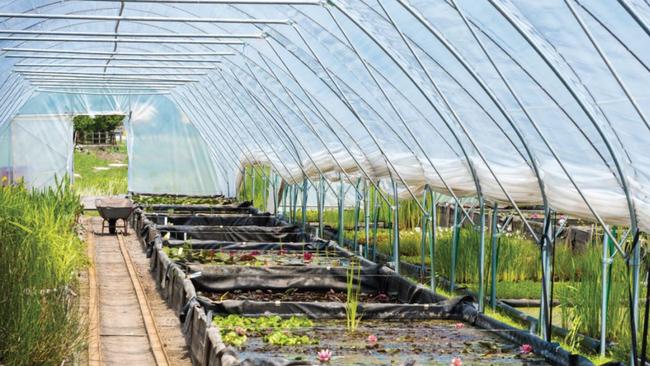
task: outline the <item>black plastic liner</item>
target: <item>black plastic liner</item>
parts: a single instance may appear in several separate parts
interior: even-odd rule
[[[194,214],[159,214],[147,215],[150,221],[157,225],[177,225],[200,226],[262,226],[266,227],[279,226],[285,226],[282,222],[276,218],[267,214],[262,215],[222,214]]]
[[[219,266],[203,265],[188,265],[187,269],[189,274],[200,272],[201,276],[191,279],[196,291],[209,292],[221,292],[239,290],[270,290],[283,291],[289,288],[321,292],[332,290],[345,292],[347,288],[347,268],[337,267],[264,267]],[[400,303],[409,304],[432,304],[445,299],[422,286],[413,283],[384,267],[373,266],[360,268],[360,283],[362,292],[384,293],[392,297],[397,298]],[[359,285],[359,280],[354,282]]]
[[[336,255],[342,255],[347,256],[348,251],[343,250],[332,242],[317,239],[309,242],[244,242],[226,241],[204,240],[193,240],[189,241],[181,240],[162,240],[163,246],[170,247],[179,247],[189,245],[191,249],[204,249],[209,250],[211,249],[229,251],[230,250],[247,250],[268,251],[281,249],[289,252],[296,251],[327,251]]]
[[[194,279],[190,279],[180,266],[169,259],[162,249],[163,243],[160,234],[153,225],[148,229],[146,217],[137,211],[132,221],[143,244],[152,244],[151,268],[154,276],[162,289],[162,293],[170,305],[179,315],[183,324],[183,330],[190,349],[193,364],[201,366],[287,366],[312,365],[307,361],[292,361],[275,357],[260,357],[240,360],[235,350],[223,344],[218,327],[211,326],[211,314],[217,311],[247,312],[256,313],[258,305],[254,302],[236,301],[227,301],[216,303],[197,296],[195,284],[210,277],[209,271]],[[537,353],[542,355],[554,365],[578,365],[582,366],[593,365],[590,361],[582,357],[571,354],[554,343],[549,343],[526,331],[514,328],[478,313],[472,300],[466,297],[447,302],[432,301],[428,306],[433,308],[432,312],[434,316],[458,318],[490,331],[517,344],[530,343]],[[431,291],[395,275],[390,269],[374,267],[381,273],[391,273],[405,282],[405,287]],[[288,309],[287,312],[308,311],[316,312],[313,307],[307,309],[302,306],[294,306],[284,305],[281,301],[280,308]],[[235,245],[236,243],[224,244],[206,241],[204,245]],[[249,275],[251,270],[256,271],[256,267],[248,267]],[[258,245],[278,245],[266,242]],[[377,315],[381,316],[381,311],[376,307]],[[318,309],[321,313],[332,309]],[[142,233],[152,237],[143,238]],[[414,304],[414,308],[425,304]],[[298,268],[291,267],[292,272]],[[262,306],[269,307],[268,302]],[[375,304],[379,305],[394,305],[392,304]],[[237,267],[227,267],[232,270]]]
[[[305,234],[299,226],[289,225],[276,227],[254,226],[238,226],[224,227],[202,226],[187,226],[183,225],[173,226],[168,225],[166,226],[157,226],[156,228],[162,235],[170,234],[170,239],[184,240],[191,239],[228,241],[249,242],[297,242],[305,240]]]
[[[143,206],[143,209],[147,212],[170,213],[198,213],[243,214],[260,214],[259,210],[253,207],[245,206],[244,207],[235,205],[167,205],[157,204],[155,205],[151,205]]]
[[[306,316],[313,319],[346,319],[346,304],[341,302],[314,302],[280,301],[273,302],[242,300],[235,300],[213,301],[198,295],[197,299],[205,309],[215,314],[234,314],[244,316],[260,316],[277,315],[285,317],[294,316]],[[360,303],[357,308],[358,314],[362,314],[363,319],[460,319],[460,309],[458,305],[463,299],[457,298],[450,300],[446,300],[432,304],[369,303]]]

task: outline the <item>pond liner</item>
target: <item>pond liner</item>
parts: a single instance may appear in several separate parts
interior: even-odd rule
[[[187,274],[162,251],[162,240],[159,233],[155,233],[151,265],[154,276],[163,288],[163,295],[167,301],[182,318],[186,341],[189,345],[193,364],[200,366],[251,366],[255,365],[286,366],[312,365],[311,361],[291,361],[271,356],[240,359],[236,351],[225,345],[221,339],[218,328],[212,325],[211,320],[213,312],[209,310],[198,300],[194,284]],[[468,298],[464,298],[457,306],[456,311],[460,307],[460,315],[462,319],[475,325],[493,332],[502,337],[517,344],[527,343],[533,345],[535,352],[543,356],[554,365],[577,365],[584,366],[593,364],[583,357],[571,354],[554,343],[548,343],[526,331],[511,327],[488,317],[477,312],[474,304],[468,302]],[[384,266],[384,270],[392,271]]]
[[[323,292],[333,290],[343,292],[347,291],[347,268],[341,267],[303,267],[285,266],[263,267],[220,266],[188,265],[188,275],[201,274],[191,279],[195,289],[202,292],[221,292],[243,290],[268,290],[283,291],[290,288],[300,290]],[[360,282],[355,279],[355,285],[361,284],[361,291],[368,293],[383,293],[396,298],[401,304],[431,304],[444,300],[443,296],[437,295],[423,286],[417,285],[398,275],[385,267],[373,266],[360,268]]]
[[[188,241],[180,240],[163,240],[161,244],[165,247],[177,248],[176,247],[188,246],[192,249],[217,250],[227,251],[232,250],[240,251],[245,250],[270,251],[281,249],[288,252],[303,251],[327,251],[336,255],[340,255],[349,252],[340,250],[338,246],[332,242],[318,239],[307,242],[245,242],[225,241],[203,240],[192,240]]]
[[[152,205],[139,205],[143,210],[150,213],[171,213],[169,212],[178,213],[219,213],[242,214],[260,214],[259,210],[253,207],[248,206],[226,205],[185,205],[163,204],[156,204]]]
[[[542,356],[553,364],[558,365],[583,366],[593,366],[593,363],[588,359],[580,355],[574,354],[562,348],[559,343],[551,342],[547,342],[540,338],[528,332],[508,325],[478,312],[475,306],[471,304],[464,303],[460,312],[463,320],[473,325],[490,331],[505,339],[517,344],[529,344],[533,347],[534,352]]]
[[[537,319],[517,309],[510,303],[517,303],[517,301],[501,299],[497,299],[496,308],[506,314],[523,323],[527,324],[530,333],[534,333],[539,323]],[[431,274],[427,265],[422,272],[422,266],[411,263],[400,261],[400,271],[406,275],[416,278],[425,278]],[[596,339],[583,334],[577,334],[576,336],[581,346],[586,350],[593,352],[599,352],[600,348],[600,341]],[[566,329],[552,324],[552,333],[561,337],[566,337],[570,331]],[[461,292],[461,295],[468,295],[476,298],[478,295],[470,290],[457,288],[457,292]],[[437,276],[437,281],[449,290],[449,282],[445,277]],[[388,262],[392,259],[384,254],[377,253],[377,260],[384,262]],[[326,237],[333,237],[334,232],[326,233]],[[608,341],[606,347],[610,347],[613,343]],[[350,245],[352,241],[346,240],[346,245]],[[554,300],[554,305],[558,303]]]
[[[249,242],[298,242],[309,238],[299,226],[295,225],[289,225],[272,227],[258,226],[225,226],[221,227],[209,226],[197,226],[171,225],[161,226],[159,225],[154,228],[164,235],[169,234],[171,239],[184,240],[188,239],[211,240]]]
[[[156,214],[154,215],[147,215],[150,221],[157,225],[176,225],[199,226],[264,226],[268,227],[275,226],[284,226],[283,222],[275,217],[268,214],[261,215],[241,214]]]
[[[248,317],[276,315],[283,317],[298,316],[306,316],[312,319],[346,319],[346,304],[342,302],[332,302],[328,301],[318,302],[290,301],[266,301],[234,300],[214,301],[198,295],[197,299],[205,309],[215,314],[226,315],[232,314]],[[360,303],[357,308],[358,314],[362,314],[362,319],[384,319],[388,320],[405,319],[460,319],[458,304],[467,299],[460,297],[431,304],[368,303]]]

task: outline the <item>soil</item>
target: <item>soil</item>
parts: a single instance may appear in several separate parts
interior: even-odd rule
[[[507,343],[487,331],[470,327],[456,328],[456,322],[441,320],[419,321],[402,320],[393,322],[384,320],[362,320],[360,326],[354,334],[346,331],[345,320],[316,322],[314,327],[290,331],[295,335],[306,335],[320,342],[316,345],[292,346],[281,347],[270,345],[258,337],[250,337],[244,346],[239,349],[241,359],[262,357],[270,355],[291,360],[303,360],[319,364],[316,352],[328,348],[332,353],[331,365],[448,365],[454,357],[461,358],[463,365],[549,365],[540,357],[532,354],[522,355],[517,347]],[[375,347],[369,347],[367,341],[368,335],[374,335],[379,339]]]
[[[255,290],[249,291],[235,290],[231,292],[202,294],[215,301],[232,300],[271,301],[313,302],[338,302],[342,303],[346,302],[347,296],[347,292],[331,290],[324,292],[317,291],[299,290],[293,288],[283,292],[278,292],[270,290]],[[359,303],[399,303],[397,297],[388,295],[384,293],[361,293],[359,296]]]

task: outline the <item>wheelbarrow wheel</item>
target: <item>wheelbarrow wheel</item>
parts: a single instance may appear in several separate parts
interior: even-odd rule
[[[116,234],[116,227],[117,219],[108,219],[108,229],[110,234]]]

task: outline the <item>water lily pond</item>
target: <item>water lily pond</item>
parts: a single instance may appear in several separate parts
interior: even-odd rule
[[[221,251],[213,249],[190,249],[183,247],[172,248],[164,246],[163,250],[172,260],[180,262],[190,262],[203,264],[224,265],[251,266],[324,266],[335,267],[346,266],[350,261],[346,258],[335,255],[333,252],[318,252],[307,251],[301,252],[289,252],[285,250],[253,251],[243,251],[237,250],[225,251]]]
[[[256,325],[249,327],[245,325],[226,327],[221,317],[222,336],[226,340],[237,339],[236,344],[230,343],[240,351],[240,359],[254,359],[268,357],[279,357],[291,361],[304,361],[312,364],[353,365],[450,365],[455,358],[461,360],[463,365],[549,365],[543,359],[530,353],[523,353],[520,348],[503,341],[494,334],[453,321],[441,320],[412,321],[362,320],[356,332],[351,333],[346,330],[345,320],[312,321],[305,319],[295,319],[283,320],[289,323],[285,328],[281,322],[276,322],[277,327],[262,328]],[[330,356],[329,362],[323,362],[322,358]],[[229,321],[237,322],[236,317],[231,317]],[[331,351],[324,354],[320,351]]]

